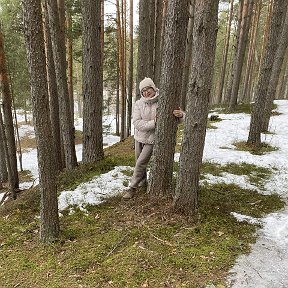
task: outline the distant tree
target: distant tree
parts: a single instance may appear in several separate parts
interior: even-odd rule
[[[133,89],[133,62],[134,64],[133,45],[133,0],[130,0],[130,4],[129,6],[130,10],[129,17],[129,57],[128,66],[127,87],[127,136],[131,136],[131,125],[132,109]]]
[[[222,97],[225,79],[227,66],[227,62],[229,49],[230,41],[231,28],[231,24],[233,19],[233,10],[234,4],[233,6],[234,1],[232,0],[230,0],[229,7],[229,12],[227,16],[226,32],[225,41],[222,57],[222,64],[220,76],[221,77],[220,80],[218,94],[217,101],[216,101],[219,105],[222,101],[223,97]]]
[[[13,191],[19,187],[19,178],[18,176],[17,165],[16,146],[14,132],[12,110],[12,100],[10,88],[9,81],[7,66],[6,57],[4,49],[4,41],[1,26],[0,27],[0,83],[2,87],[2,104],[3,112],[5,127],[5,135],[7,140],[8,152],[8,158],[10,163],[11,171],[12,183],[11,183]],[[16,198],[16,194],[14,192],[13,197]]]
[[[33,120],[38,150],[39,183],[41,195],[41,218],[40,237],[41,241],[48,243],[57,239],[59,235],[59,227],[58,206],[56,182],[55,155],[54,147],[52,141],[51,135],[52,131],[49,116],[49,105],[45,55],[44,38],[42,26],[41,3],[37,0],[25,0],[23,3],[24,19],[26,42],[30,76],[31,90],[33,113]]]
[[[141,43],[138,47],[137,73],[136,90],[136,98],[140,98],[139,89],[138,89],[140,81],[146,77],[154,78],[154,44],[155,22],[155,0],[139,0],[139,20],[138,43]],[[160,85],[157,82],[156,85]]]
[[[51,35],[49,27],[49,19],[46,0],[43,4],[44,30],[45,44],[46,52],[46,56],[48,84],[49,101],[50,113],[50,117],[52,128],[53,144],[54,142],[56,157],[56,162],[57,170],[62,170],[65,166],[64,150],[63,143],[61,137],[60,125],[59,104],[57,85],[56,74],[53,56],[53,51],[52,46]]]
[[[21,1],[15,0],[1,0],[0,18],[1,20],[2,30],[5,41],[5,51],[7,64],[7,68],[9,72],[9,77],[10,83],[13,87],[13,94],[15,97],[15,104],[17,108],[23,108],[25,114],[30,108],[29,98],[30,93],[29,76],[27,64],[27,60],[24,40],[23,31],[23,18],[22,14]]]
[[[261,132],[263,121],[263,113],[267,99],[267,93],[270,79],[277,49],[278,49],[281,33],[278,32],[282,30],[282,25],[286,12],[288,2],[283,0],[274,0],[273,5],[273,9],[270,30],[267,43],[264,54],[262,63],[260,69],[260,73],[255,92],[255,102],[252,109],[250,126],[248,139],[247,142],[248,145],[259,146],[261,145]]]
[[[228,97],[230,98],[229,105],[229,111],[234,111],[237,104],[238,97],[242,71],[245,53],[247,45],[249,33],[253,11],[254,0],[244,0],[242,15],[241,25],[238,44],[237,48],[237,52],[235,56],[232,75],[231,79],[232,83],[231,95]]]
[[[83,25],[82,23],[83,43],[83,92],[84,96],[83,107],[83,160],[85,163],[98,161],[104,157],[103,146],[102,123],[102,114],[103,92],[101,60],[102,59],[101,52],[101,0],[93,1],[95,0],[83,0],[81,5],[82,11],[82,17]]]
[[[57,4],[57,0],[46,0],[48,5],[48,9],[50,29],[52,44],[54,61],[57,79],[57,86],[59,98],[60,123],[61,129],[61,134],[64,147],[65,163],[66,168],[70,169],[75,167],[77,163],[74,140],[74,128],[72,122],[70,107],[66,71],[65,44],[65,39],[62,34],[60,24],[58,8]]]
[[[156,0],[155,3],[155,16],[154,31],[155,29],[154,36],[155,34],[154,43],[154,69],[153,74],[154,82],[158,85],[160,84],[161,72],[162,55],[163,49],[163,43],[164,27],[163,23],[165,23],[166,13],[166,5],[164,0]]]
[[[213,71],[215,56],[217,31],[218,9],[219,1],[211,0],[195,0],[195,17],[193,37],[193,57],[187,97],[187,105],[182,144],[182,151],[180,157],[180,165],[176,188],[176,194],[174,200],[174,208],[178,211],[190,215],[195,215],[198,204],[200,165],[201,166],[205,140],[208,112],[208,106],[212,83]]]
[[[186,104],[186,99],[190,70],[192,59],[192,50],[193,36],[194,20],[194,16],[195,0],[190,0],[189,13],[189,20],[188,24],[186,41],[185,54],[185,59],[184,64],[182,81],[181,90],[181,108],[185,110]]]
[[[0,188],[2,188],[2,183],[7,182],[9,179],[9,184],[12,188],[12,178],[11,167],[9,161],[6,160],[10,160],[8,158],[8,150],[6,138],[4,125],[2,117],[1,104],[0,107]]]
[[[258,33],[258,28],[262,5],[262,0],[260,0],[256,3],[255,12],[253,15],[251,27],[250,32],[250,39],[248,51],[247,56],[246,67],[244,75],[244,81],[243,86],[242,97],[240,98],[240,102],[242,102],[246,103],[250,101],[252,97],[251,96],[251,88],[253,80],[253,69],[255,65],[255,60],[256,44]]]
[[[182,80],[182,75],[185,56],[181,48],[185,46],[189,16],[189,0],[172,0],[168,2],[165,28],[163,52],[161,69],[162,73],[160,84],[159,106],[157,112],[157,124],[155,138],[155,144],[153,150],[153,158],[149,182],[148,191],[151,195],[171,195],[173,191],[172,179],[173,173],[174,156],[176,141],[176,134],[179,120],[175,118],[172,112],[180,106],[181,96],[180,96]]]

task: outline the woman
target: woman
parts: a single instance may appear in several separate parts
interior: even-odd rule
[[[134,128],[135,149],[136,163],[133,175],[128,189],[123,196],[124,199],[131,199],[135,194],[137,188],[146,184],[147,180],[147,173],[146,171],[148,163],[152,155],[154,140],[156,124],[156,112],[158,105],[159,91],[151,78],[145,78],[140,82],[139,87],[141,98],[136,101],[132,115]],[[174,116],[178,118],[183,118],[184,112],[179,109],[173,111]]]

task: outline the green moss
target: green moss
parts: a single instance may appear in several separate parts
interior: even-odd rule
[[[277,147],[274,147],[270,145],[267,143],[262,142],[259,146],[251,145],[250,145],[245,142],[237,142],[232,144],[235,146],[236,146],[237,150],[242,151],[246,151],[252,153],[250,154],[258,155],[262,155],[269,152],[276,151],[280,148]]]

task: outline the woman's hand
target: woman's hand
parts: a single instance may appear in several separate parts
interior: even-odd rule
[[[182,118],[184,116],[184,112],[182,111],[180,107],[179,108],[174,110],[173,113],[174,116],[178,118]]]

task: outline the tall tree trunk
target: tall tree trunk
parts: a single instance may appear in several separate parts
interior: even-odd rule
[[[271,24],[272,13],[273,9],[273,1],[275,0],[269,0],[268,8],[267,12],[267,16],[265,20],[264,32],[262,38],[262,42],[260,56],[259,70],[258,74],[261,74],[260,73],[260,69],[262,65],[262,61],[263,61],[265,50],[267,43],[269,33]],[[259,79],[259,75],[258,76]]]
[[[231,66],[230,70],[230,74],[228,78],[228,81],[225,94],[225,98],[224,102],[228,104],[229,105],[231,97],[232,90],[234,78],[235,76],[235,70],[234,66],[236,65],[237,54],[239,43],[241,28],[242,17],[243,11],[243,6],[244,0],[239,0],[238,10],[237,15],[237,22],[238,20],[237,26],[237,30],[235,36],[236,40],[235,41],[235,45],[233,45],[234,49],[232,51],[231,49],[231,54],[233,54],[232,62],[230,66]]]
[[[257,34],[259,21],[262,5],[262,0],[259,0],[255,9],[255,13],[254,13],[251,32],[250,34],[251,36],[247,59],[246,69],[244,82],[244,86],[242,94],[241,101],[245,103],[246,102],[250,99],[250,93],[249,93],[251,85],[253,72],[254,63],[255,57],[255,53]]]
[[[12,79],[10,72],[9,75],[10,80],[11,78],[10,87],[12,103],[12,106],[15,126],[16,138],[16,155],[18,151],[18,159],[21,173],[23,171],[22,156],[22,151],[20,138],[18,125],[17,114],[15,105],[14,88],[13,90]],[[18,149],[17,147],[18,145]]]
[[[185,56],[183,72],[182,78],[181,91],[181,108],[185,110],[186,104],[186,100],[190,70],[192,59],[192,52],[193,36],[194,18],[195,0],[190,0],[189,13],[189,19],[187,33],[186,41]]]
[[[75,167],[77,163],[74,140],[74,128],[72,123],[69,97],[67,81],[66,70],[65,42],[65,39],[62,35],[59,19],[58,9],[56,0],[46,0],[48,5],[48,9],[50,29],[51,36],[52,42],[53,54],[55,67],[57,80],[57,86],[59,98],[60,123],[61,127],[61,131],[62,139],[64,147],[65,161],[66,168],[70,169]]]
[[[285,91],[287,87],[288,79],[288,49],[286,52],[286,60],[283,66],[283,70],[284,70],[283,74],[283,78],[279,81],[280,87],[279,86],[278,97],[276,98],[281,99],[285,99]]]
[[[284,60],[285,52],[287,48],[288,44],[288,12],[286,7],[286,14],[284,24],[283,22],[282,32],[278,32],[281,33],[279,45],[275,56],[272,70],[268,88],[267,93],[267,99],[265,103],[265,107],[263,112],[262,129],[263,132],[268,131],[269,123],[273,105],[273,101],[275,97],[277,85],[278,84],[281,70],[281,67]]]
[[[264,56],[262,64],[260,68],[260,73],[255,93],[255,103],[252,110],[249,134],[247,142],[248,145],[261,146],[261,141],[262,117],[265,106],[267,99],[267,93],[272,71],[273,64],[275,59],[275,55],[278,48],[281,34],[279,31],[281,31],[283,20],[285,16],[286,12],[287,5],[287,1],[281,0],[274,0],[271,24],[270,30]]]
[[[57,239],[59,235],[59,225],[58,206],[56,182],[55,155],[54,147],[52,141],[51,135],[52,131],[49,116],[49,105],[46,68],[44,38],[42,26],[41,3],[37,0],[26,0],[21,3],[23,3],[24,21],[27,51],[29,67],[31,88],[33,116],[33,121],[38,149],[37,149],[39,173],[39,183],[41,195],[41,217],[40,238],[43,242],[48,243]]]
[[[53,58],[53,54],[51,36],[49,28],[49,20],[47,6],[46,1],[43,5],[44,17],[44,34],[46,53],[47,70],[48,86],[49,99],[50,117],[52,129],[52,136],[55,149],[56,157],[56,166],[58,171],[62,170],[65,166],[64,149],[63,143],[61,139],[60,123],[59,108],[59,101],[58,96],[56,75],[54,62]]]
[[[9,185],[10,197],[12,197],[15,201],[16,197],[16,192],[14,188],[14,184],[13,173],[10,161],[9,160],[9,151],[7,141],[3,119],[1,110],[1,106],[0,109],[0,134],[1,134],[3,138],[2,140],[3,148],[3,152],[2,157],[4,158],[2,163],[4,163],[2,165],[6,164],[6,166],[4,167],[2,167],[2,169],[7,168],[7,172],[5,174],[5,171],[3,171],[3,177],[2,179],[4,180],[6,175],[4,175],[7,173],[7,178]]]
[[[178,211],[190,215],[195,215],[197,210],[198,203],[199,183],[200,165],[201,167],[204,146],[208,113],[208,106],[210,94],[212,86],[213,69],[215,56],[217,30],[218,8],[219,1],[211,0],[201,1],[203,0],[196,0],[195,4],[195,18],[193,38],[193,57],[192,62],[191,75],[189,83],[185,123],[182,144],[182,152],[180,156],[180,166],[176,189],[176,194],[174,200],[174,208]]]
[[[121,116],[120,120],[120,140],[123,140],[125,137],[125,130],[126,110],[126,99],[125,66],[125,59],[124,52],[125,54],[124,45],[124,35],[123,30],[124,32],[123,25],[123,18],[121,18],[120,7],[120,5],[119,0],[116,0],[116,14],[117,30],[117,34],[118,56],[119,65],[120,89],[121,93],[120,98],[120,112]]]
[[[155,29],[154,50],[154,73],[153,71],[154,77],[154,82],[158,88],[160,82],[161,74],[160,76],[161,71],[161,67],[162,49],[162,43],[163,39],[162,28],[163,27],[162,23],[164,18],[163,11],[164,6],[163,8],[164,1],[162,0],[156,0],[155,3]]]
[[[2,183],[8,181],[8,176],[6,160],[5,153],[5,147],[6,143],[4,141],[5,135],[3,130],[4,130],[2,126],[0,126],[0,185],[2,188]],[[1,106],[0,104],[0,118],[1,116],[0,122],[2,118]]]
[[[132,108],[132,104],[133,84],[133,0],[130,0],[130,4],[129,23],[129,55],[128,72],[128,76],[127,89],[128,87],[127,96],[127,136],[131,136],[131,126]]]
[[[70,107],[72,121],[72,125],[74,126],[74,104],[73,85],[73,49],[72,30],[72,19],[71,12],[67,11],[66,23],[67,31],[68,36],[67,36],[66,40],[67,60],[68,80],[68,88]]]
[[[102,118],[103,90],[101,60],[102,59],[101,52],[101,0],[89,0],[83,0],[81,4],[82,13],[83,53],[83,93],[84,97],[83,106],[83,162],[90,163],[88,162],[93,162],[103,159],[104,155],[103,148]]]
[[[148,193],[155,195],[167,195],[172,194],[173,189],[172,180],[177,127],[178,121],[173,114],[172,111],[180,106],[180,93],[184,60],[185,56],[181,49],[185,45],[189,15],[189,0],[170,0],[168,4],[164,38],[164,43],[162,63],[162,76],[160,82],[160,89],[161,93],[159,97],[159,106],[157,112],[157,123],[153,159],[149,182]]]
[[[235,64],[233,65],[234,73],[233,82],[229,106],[229,111],[234,111],[237,104],[238,95],[241,78],[243,64],[248,38],[250,26],[253,10],[254,0],[244,0],[243,14],[241,24],[241,28],[240,32],[239,43],[237,51],[237,55],[235,60]]]
[[[139,89],[138,89],[140,81],[146,77],[154,78],[154,36],[155,30],[154,32],[155,24],[155,0],[139,0],[139,34],[138,43],[142,43],[138,47],[137,75],[136,88],[137,86],[136,93],[136,99],[140,99]]]
[[[225,79],[227,64],[228,54],[230,42],[231,26],[232,21],[233,17],[233,13],[234,1],[232,0],[230,0],[229,8],[228,21],[227,20],[226,35],[224,48],[222,60],[221,74],[220,72],[221,77],[219,87],[218,94],[217,98],[216,103],[219,104],[222,102],[222,97]]]
[[[16,148],[14,132],[12,110],[12,99],[10,90],[8,74],[5,54],[4,47],[4,43],[2,30],[0,26],[0,83],[2,86],[2,102],[3,112],[5,127],[5,136],[7,140],[8,152],[9,157],[8,157],[10,164],[11,169],[12,185],[12,190],[19,188],[19,180],[17,168],[17,163]]]

